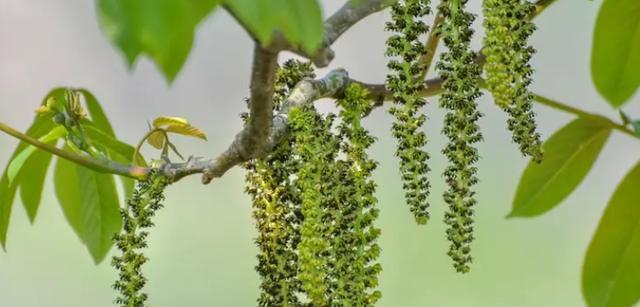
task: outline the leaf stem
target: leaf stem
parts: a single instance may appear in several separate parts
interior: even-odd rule
[[[101,160],[76,154],[72,152],[63,150],[52,145],[47,144],[18,131],[7,125],[1,122],[0,123],[0,131],[5,132],[5,133],[33,146],[67,160],[101,173],[108,173],[115,174],[135,179],[139,179],[143,178],[147,175],[148,171],[146,168],[123,165],[114,161],[108,160]]]
[[[168,142],[168,136],[165,130],[160,128],[154,128],[147,132],[140,140],[135,148],[134,153],[132,159],[133,157],[134,165],[136,160],[137,162],[139,157],[141,161],[142,160],[142,156],[140,154],[141,147],[143,146],[145,141],[153,134],[160,131],[164,132],[164,135]]]
[[[638,139],[634,131],[622,124],[617,123],[610,119],[603,116],[585,111],[568,105],[552,99],[537,94],[533,94],[533,97],[536,102],[542,105],[567,113],[573,114],[579,117],[596,117],[602,120],[608,124],[611,128]]]
[[[540,0],[535,3],[535,11],[531,17],[530,19],[533,19],[543,12],[546,8],[555,2],[557,1],[555,0]]]

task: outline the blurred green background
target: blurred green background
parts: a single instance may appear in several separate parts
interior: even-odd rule
[[[481,144],[480,178],[472,272],[464,276],[455,273],[446,254],[448,244],[441,219],[444,211],[442,171],[446,162],[439,153],[445,141],[439,134],[442,118],[435,99],[429,99],[427,133],[432,137],[428,149],[432,154],[432,222],[427,226],[415,226],[404,202],[394,152],[395,143],[390,134],[390,116],[382,109],[375,110],[366,123],[379,140],[371,154],[382,163],[375,175],[379,187],[382,264],[380,306],[583,306],[579,279],[583,256],[610,194],[627,169],[639,159],[640,143],[617,133],[610,140],[589,177],[563,205],[541,218],[506,220],[520,173],[528,161],[521,157],[504,126],[505,116],[494,107],[488,94],[479,101],[486,116],[480,121],[486,141]],[[188,62],[171,87],[146,58],[129,72],[122,57],[99,31],[93,1],[0,0],[0,120],[23,130],[29,125],[41,98],[54,86],[87,87],[101,100],[120,138],[134,144],[147,130],[147,121],[159,115],[183,116],[208,133],[209,143],[188,139],[176,140],[184,154],[213,155],[224,149],[242,125],[238,115],[246,108],[242,98],[247,95],[253,42],[225,11],[218,11],[201,26]],[[258,288],[253,227],[248,196],[243,191],[243,170],[236,168],[209,186],[202,186],[195,175],[168,189],[166,206],[156,218],[147,255],[152,259],[145,267],[151,306],[255,306]],[[20,202],[14,203],[7,252],[0,252],[0,306],[17,307],[56,306],[110,306],[116,294],[110,289],[116,274],[107,261],[96,266],[64,219],[49,182],[35,224],[30,226]],[[534,59],[536,92],[590,110],[616,116],[592,86],[589,71],[591,33],[600,1],[559,1],[535,21],[539,27],[531,42],[539,51]],[[370,82],[383,82],[386,72],[384,53],[386,33],[382,31],[388,12],[373,15],[350,30],[335,44],[336,58],[330,68],[345,67],[355,79]],[[545,137],[570,120],[569,116],[538,106],[539,126]],[[17,142],[6,135],[0,135],[0,164],[4,165]],[[343,1],[323,1],[325,15],[333,13]],[[639,96],[624,109],[636,117],[640,115]],[[474,25],[477,30],[474,46],[479,48],[482,32],[479,20]],[[469,1],[471,9],[479,14],[481,1]],[[318,108],[332,111],[331,102],[321,101]]]

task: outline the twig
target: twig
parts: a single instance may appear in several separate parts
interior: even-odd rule
[[[437,28],[440,23],[445,19],[439,12],[434,19],[426,44],[425,53],[421,57],[419,61],[423,66],[423,70],[422,79],[424,79],[430,69],[436,52],[439,44],[440,40],[437,33]]]
[[[3,123],[0,123],[0,130],[24,142],[74,163],[78,164],[98,172],[105,173],[110,173],[124,176],[136,179],[144,178],[148,173],[148,169],[141,167],[123,165],[114,161],[104,159],[97,159],[90,157],[81,155],[60,149],[52,145],[47,144],[18,131]]]
[[[589,118],[594,117],[598,118],[607,123],[611,128],[638,139],[638,136],[634,132],[624,125],[617,123],[610,119],[603,116],[585,111],[565,104],[560,102],[537,94],[533,94],[534,100],[540,104],[563,112],[572,114],[581,117]]]

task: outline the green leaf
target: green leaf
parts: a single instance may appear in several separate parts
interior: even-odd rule
[[[640,194],[638,189],[640,185],[640,162],[629,172],[617,188],[610,200],[586,254],[582,277],[582,287],[584,296],[589,306],[596,307],[633,306],[640,298]]]
[[[196,26],[217,6],[219,0],[98,0],[98,12],[103,30],[107,36],[124,54],[130,67],[141,54],[145,54],[153,60],[164,74],[168,81],[173,81],[184,64],[192,46]]]
[[[595,26],[591,59],[592,78],[598,91],[604,96],[613,107],[620,107],[633,96],[640,84],[640,0],[605,0],[600,9]]]
[[[88,111],[91,117],[91,122],[84,122],[83,124],[88,136],[95,144],[105,148],[105,154],[114,160],[123,164],[133,164],[132,160],[135,151],[134,147],[117,139],[109,120],[97,99],[92,93],[85,89],[79,89],[84,96]],[[135,182],[131,179],[120,175],[126,199],[132,194]]]
[[[12,159],[7,169],[7,176],[10,183],[16,180],[20,190],[20,195],[28,217],[32,224],[35,220],[40,202],[46,176],[52,157],[50,153],[40,150],[33,146],[29,145]],[[58,126],[45,135],[38,139],[42,142],[54,146],[58,139],[64,136],[67,133],[64,127]]]
[[[81,92],[85,99],[86,106],[89,114],[91,116],[91,120],[94,125],[104,133],[114,138],[116,137],[113,129],[103,109],[98,101],[92,93],[85,89],[78,90]]]
[[[0,242],[6,251],[6,240],[9,221],[10,216],[13,202],[17,186],[15,185],[9,185],[9,181],[5,173],[0,180]]]
[[[9,183],[9,179],[7,175],[7,169],[5,169],[0,180],[0,243],[4,249],[6,246],[7,232],[16,191],[19,185],[19,182]],[[39,138],[49,132],[55,125],[49,116],[36,116],[33,123],[27,130],[26,134],[35,138]],[[12,160],[29,145],[25,143],[20,142],[9,160]]]
[[[634,131],[635,136],[636,136],[640,138],[640,120],[635,120],[630,123]]]
[[[579,185],[589,172],[611,132],[611,127],[599,118],[578,118],[555,133],[543,144],[544,160],[539,164],[530,161],[520,180],[509,217],[530,217],[540,215],[549,211],[562,202]]]
[[[108,156],[115,161],[127,165],[133,165],[133,156],[135,151],[134,147],[102,132],[102,131],[90,124],[85,124],[84,127],[88,137],[97,145],[105,149],[107,157]],[[127,198],[132,194],[135,182],[134,180],[120,175],[125,194],[125,198]]]
[[[324,37],[324,31],[322,17],[322,12],[317,0],[225,0],[225,3],[236,18],[261,42],[265,45],[269,44],[272,38],[274,31],[279,30],[291,42],[295,45],[300,45],[307,53],[313,53],[320,45]]]
[[[121,230],[122,223],[119,208],[119,202],[114,180],[112,175],[98,173],[62,159],[58,159],[54,176],[56,194],[67,220],[73,229],[87,247],[95,263],[100,263],[105,257],[113,243],[112,237]]]
[[[35,146],[29,145],[13,158],[7,168],[7,176],[11,184],[21,170],[25,163],[34,153],[37,149]],[[66,130],[63,126],[58,126],[45,135],[37,139],[44,143],[52,143],[62,137],[66,134]]]
[[[18,183],[22,202],[30,222],[33,224],[35,220],[40,203],[47,172],[52,159],[52,154],[38,149],[31,157],[28,161],[22,168],[22,175],[18,176],[24,178],[18,178]]]

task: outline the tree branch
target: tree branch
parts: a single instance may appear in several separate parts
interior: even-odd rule
[[[593,117],[597,118],[607,123],[611,128],[638,139],[638,136],[630,129],[624,125],[617,123],[610,119],[603,116],[585,111],[578,108],[573,107],[560,102],[537,94],[533,94],[534,100],[538,103],[556,110],[575,115],[579,117],[587,117],[585,118]]]
[[[329,97],[338,97],[350,82],[347,72],[343,69],[336,69],[323,78],[316,80],[304,80],[297,84],[283,104],[281,111],[274,114],[269,109],[269,113],[273,128],[266,139],[263,150],[259,154],[261,155],[272,150],[288,133],[287,120],[288,113],[292,108],[311,103],[319,99]],[[227,150],[214,159],[208,159],[200,157],[190,157],[186,163],[169,163],[162,167],[163,173],[173,180],[178,180],[183,177],[194,174],[203,173],[203,183],[208,184],[212,179],[220,177],[226,173],[232,167],[256,157],[256,155],[241,155],[237,153],[242,150],[238,148],[242,143],[236,139]],[[243,131],[238,135],[243,139]],[[252,113],[249,118],[253,117]]]
[[[331,49],[331,45],[346,31],[361,20],[372,14],[380,11],[390,6],[392,1],[386,0],[362,0],[356,4],[352,0],[347,0],[344,5],[324,22],[324,26],[325,40],[314,54],[308,54],[298,46],[292,44],[280,33],[276,33],[272,43],[269,48],[277,51],[284,50],[288,50],[311,60],[316,67],[326,67],[333,59],[335,55],[334,51]]]
[[[437,28],[444,20],[443,14],[438,13],[435,18],[432,25],[426,44],[424,53],[421,57],[419,61],[423,66],[423,71],[421,79],[424,79],[429,71],[439,44],[440,40],[437,32]]]

